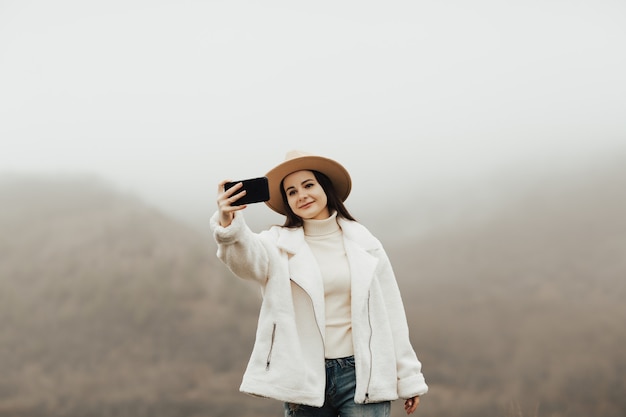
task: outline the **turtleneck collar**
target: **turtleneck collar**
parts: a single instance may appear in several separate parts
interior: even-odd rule
[[[339,230],[340,228],[337,221],[337,212],[333,212],[327,219],[318,220],[310,219],[304,219],[303,223],[304,231],[305,236],[322,236],[331,234]]]

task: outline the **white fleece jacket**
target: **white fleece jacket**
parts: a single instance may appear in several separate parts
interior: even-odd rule
[[[302,227],[293,229],[276,226],[258,234],[248,228],[241,212],[237,212],[232,224],[225,228],[220,226],[217,212],[212,217],[210,223],[218,248],[217,255],[238,277],[256,282],[262,287],[263,299],[260,311],[255,343],[240,389],[247,394],[272,398],[282,401],[321,407],[325,397],[325,366],[324,347],[325,311],[322,279],[315,258],[305,240]],[[381,244],[366,228],[357,222],[339,219],[352,278],[351,298],[353,342],[357,383],[355,397],[356,403],[377,402],[423,395],[428,391],[421,369],[421,365],[411,345],[403,303],[391,265]]]

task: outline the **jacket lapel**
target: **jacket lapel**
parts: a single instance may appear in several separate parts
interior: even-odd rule
[[[353,311],[361,311],[360,306],[367,301],[369,291],[378,263],[378,259],[368,251],[380,248],[380,244],[378,240],[372,236],[370,232],[359,223],[348,221],[343,219],[339,219],[339,223],[342,229],[344,236],[344,243],[351,273],[351,290]]]
[[[289,267],[290,279],[304,290],[309,296],[313,305],[315,317],[321,334],[325,335],[325,312],[323,280],[316,260],[312,252],[304,239],[304,233],[302,228],[295,229],[282,229],[277,243],[279,247],[289,253]]]
[[[346,240],[344,243],[351,273],[351,285],[352,305],[355,307],[360,306],[367,298],[370,287],[378,262],[376,258],[350,240]],[[360,309],[355,310],[360,312]]]

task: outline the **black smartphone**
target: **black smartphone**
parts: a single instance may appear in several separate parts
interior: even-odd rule
[[[224,189],[227,190],[238,183],[240,182],[244,185],[234,194],[236,194],[246,189],[246,195],[231,204],[234,206],[269,201],[269,186],[267,177],[259,177],[257,178],[247,179],[233,182],[229,182],[224,185]]]

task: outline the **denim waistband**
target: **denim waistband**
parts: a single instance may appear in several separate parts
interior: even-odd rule
[[[353,367],[355,363],[354,361],[354,357],[352,354],[351,356],[340,358],[326,359],[325,362],[326,368],[330,368],[336,366],[343,368],[349,367]]]

